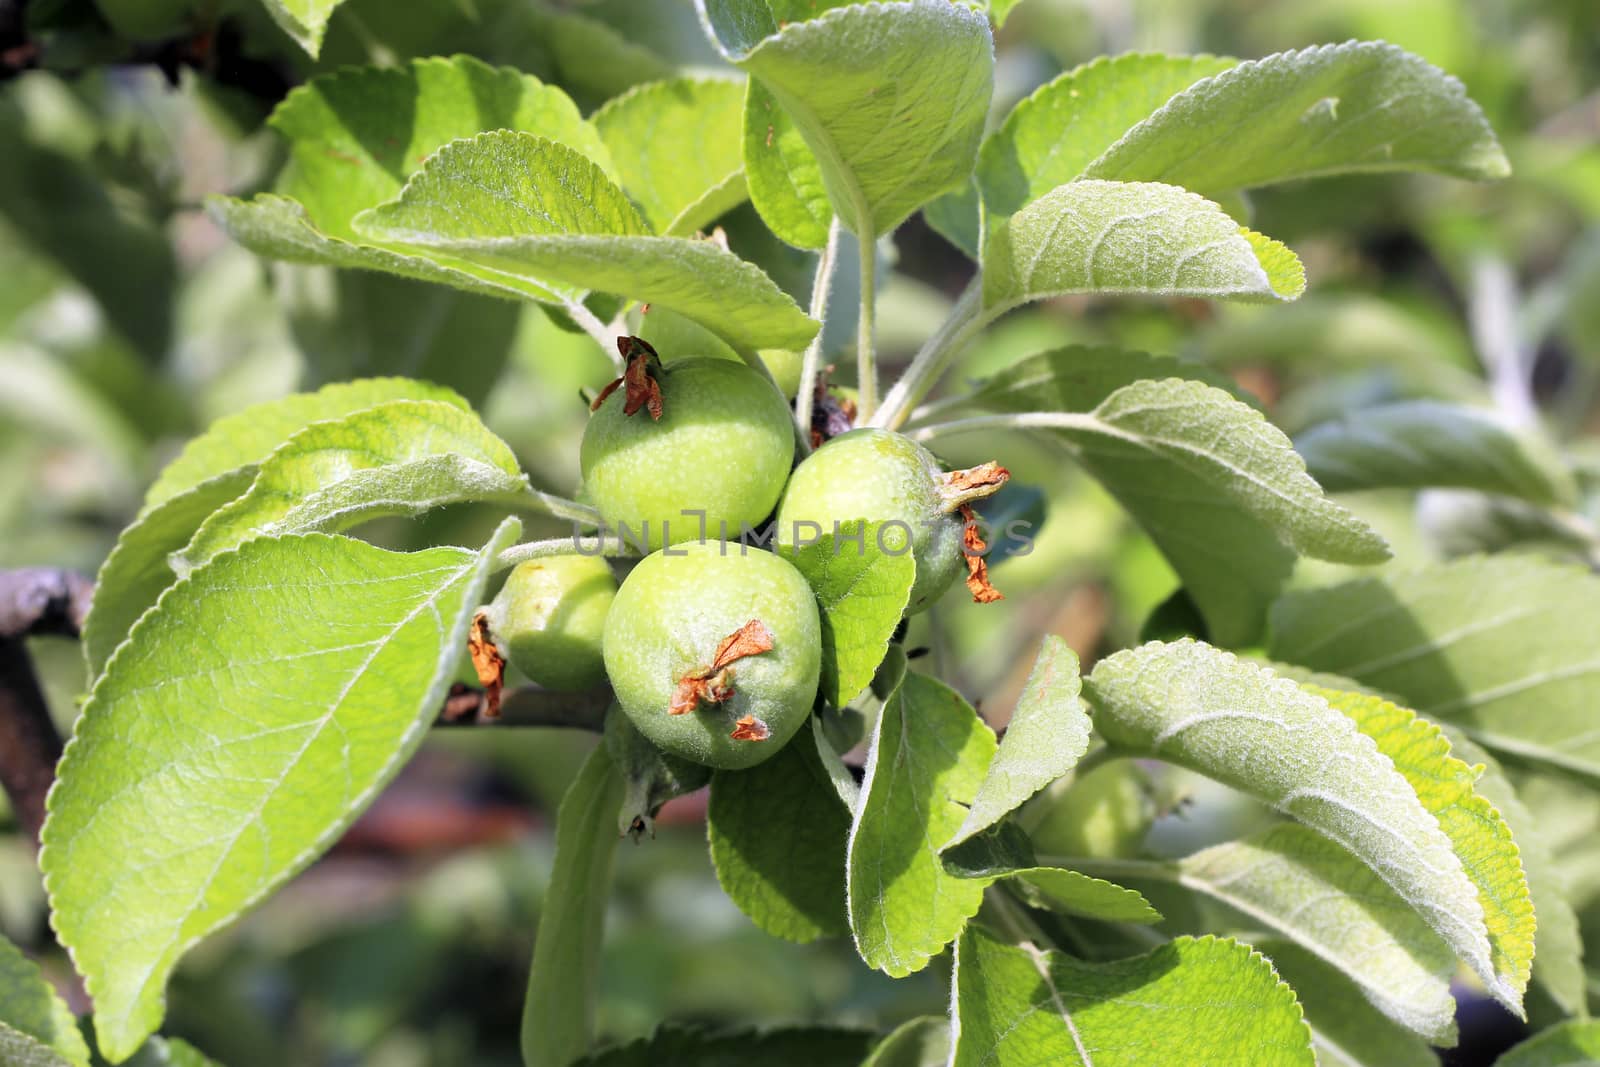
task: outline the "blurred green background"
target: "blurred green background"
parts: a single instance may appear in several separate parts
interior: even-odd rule
[[[466,393],[543,489],[574,492],[584,397],[611,377],[610,364],[586,336],[566,333],[538,310],[391,278],[264,262],[228,242],[200,209],[204,195],[270,188],[285,154],[262,120],[289,87],[322,70],[461,50],[562,84],[587,110],[636,82],[715,63],[687,0],[614,0],[556,5],[524,0],[349,0],[334,17],[321,60],[312,63],[250,0],[11,0],[0,7],[0,567],[48,564],[94,572],[162,464],[208,421],[252,403],[332,380],[385,373],[431,378]],[[953,377],[972,377],[1065,342],[1102,342],[1207,361],[1239,378],[1289,434],[1386,398],[1429,397],[1539,408],[1584,485],[1590,521],[1600,498],[1600,13],[1593,0],[1143,0],[1025,0],[999,34],[997,115],[1054,74],[1100,54],[1139,50],[1257,55],[1350,37],[1390,39],[1460,77],[1503,140],[1516,176],[1495,186],[1389,175],[1287,186],[1253,198],[1254,227],[1290,244],[1305,262],[1311,290],[1298,304],[1265,308],[1060,301],[1011,315],[968,350]],[[245,921],[192,954],[173,985],[169,1028],[228,1064],[513,1065],[527,960],[551,856],[551,813],[589,738],[568,731],[440,732],[339,848]],[[607,937],[601,1029],[614,1039],[640,1035],[664,1018],[739,1023],[821,1019],[876,1027],[944,1009],[947,972],[939,965],[899,983],[865,971],[845,942],[793,947],[761,934],[719,893],[706,856],[701,799],[690,796],[668,808],[653,839],[622,847]],[[998,457],[1016,477],[997,505],[1039,523],[1032,549],[995,569],[1006,602],[981,608],[952,597],[909,636],[981,709],[1003,722],[1043,632],[1060,632],[1085,657],[1130,643],[1177,585],[1170,568],[1106,496],[1045,445],[1009,437],[959,440],[945,458],[964,465]],[[1484,496],[1397,492],[1343,497],[1396,544],[1395,568],[1482,549],[1527,548],[1597,560],[1600,549],[1581,532]],[[880,313],[880,351],[901,364],[934,328],[971,270],[964,258],[916,218],[894,237]],[[1224,838],[1258,815],[1231,793],[1171,776],[1156,790],[1150,848],[1173,853]],[[0,930],[65,974],[51,943],[29,843],[0,832]],[[1580,914],[1600,919],[1600,799],[1558,791],[1528,799],[1574,829],[1562,857]],[[731,245],[806,302],[812,257],[776,244],[747,206],[722,221]],[[384,544],[479,543],[495,516],[464,508],[370,530]],[[32,646],[62,728],[69,729],[85,680],[76,647],[43,639]],[[850,322],[830,323],[828,359],[849,368]],[[1532,391],[1493,376],[1515,351]],[[1330,567],[1316,564],[1296,580],[1326,581]]]

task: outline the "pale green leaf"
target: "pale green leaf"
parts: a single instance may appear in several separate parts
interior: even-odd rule
[[[1081,1065],[1085,1067],[1129,1067],[1159,1064],[1248,1064],[1252,1067],[1313,1067],[1311,1038],[1293,991],[1279,979],[1266,957],[1230,940],[1178,938],[1142,956],[1096,964],[1026,944],[1013,948],[974,924],[963,934],[956,956],[953,1006],[955,1041],[951,1067],[1009,1064]]]
[[[1439,1060],[1426,1040],[1381,1014],[1365,998],[1357,986],[1335,968],[1293,942],[1252,935],[1250,944],[1269,958],[1282,979],[1297,992],[1311,1030],[1319,1067],[1438,1067]]]
[[[394,198],[433,153],[456,140],[495,130],[521,131],[548,138],[589,159],[605,173],[614,173],[611,159],[598,131],[581,117],[576,106],[562,90],[509,67],[493,67],[469,56],[416,59],[401,68],[349,68],[317,78],[290,93],[274,112],[268,123],[289,142],[291,163],[277,191],[303,204],[313,225],[328,236],[352,241],[359,236],[350,223],[359,212]]]
[[[770,230],[786,243],[801,248],[819,249],[825,245],[834,215],[820,165],[793,119],[766,87],[752,77],[747,83],[743,128],[743,160],[750,200]]]
[[[742,348],[803,348],[819,327],[764,272],[709,241],[653,236],[624,195],[590,160],[554,142],[524,134],[501,131],[454,143],[436,154],[395,200],[361,215],[357,227],[374,237],[469,260],[491,270],[523,274],[573,299],[589,291],[609,292],[676,310]]]
[[[343,0],[263,0],[268,11],[281,28],[314,59],[318,55],[329,19]]]
[[[601,948],[614,857],[620,834],[615,823],[625,787],[603,744],[591,751],[559,806],[556,825],[556,858],[540,915],[522,1022],[521,1041],[526,1067],[565,1067],[586,1052],[594,1041]]]
[[[1291,823],[1277,826],[1251,838],[1214,846],[1176,863],[1178,884],[1224,903],[1256,923],[1291,940],[1355,982],[1369,1002],[1384,1015],[1438,1045],[1455,1043],[1455,1003],[1448,986],[1455,970],[1455,955],[1414,910],[1355,856],[1316,831]]]
[[[743,771],[717,771],[712,779],[707,824],[712,859],[722,891],[762,930],[790,941],[802,942],[849,933],[845,901],[846,846],[852,817],[830,782],[815,745],[804,735],[761,764]]]
[[[1003,25],[1011,12],[1022,0],[988,0],[988,5],[991,15],[997,26]]]
[[[82,640],[91,679],[98,676],[114,649],[124,640],[135,621],[176,578],[167,556],[182,549],[209,514],[245,493],[256,474],[257,466],[284,441],[313,422],[334,419],[383,402],[398,399],[428,400],[465,407],[463,400],[453,392],[426,383],[396,378],[380,378],[330,385],[314,393],[303,393],[261,403],[215,421],[204,433],[192,439],[149,488],[141,513],[121,535],[97,576],[95,598],[84,624]]]
[[[1571,475],[1549,444],[1531,434],[1514,431],[1488,411],[1429,401],[1414,401],[1353,410],[1336,421],[1315,426],[1294,441],[1312,474],[1330,492],[1384,488],[1452,487],[1509,495],[1545,505],[1570,504],[1577,493]]]
[[[1490,751],[1537,762],[1600,783],[1600,733],[1594,727],[1594,691],[1600,668],[1593,635],[1600,630],[1600,579],[1580,568],[1509,555],[1462,560],[1388,578],[1374,578],[1290,594],[1273,607],[1269,653],[1273,658],[1348,677],[1401,700],[1424,716],[1454,723]]]
[[[946,873],[935,849],[959,829],[996,749],[994,735],[959,694],[928,677],[910,671],[884,705],[872,737],[860,801],[856,809],[849,842],[847,894],[850,923],[859,954],[871,966],[897,978],[921,969],[956,936],[981,905],[983,883]]]
[[[326,236],[312,224],[303,205],[287,197],[263,193],[250,200],[213,196],[206,200],[208,215],[242,245],[261,256],[297,263],[386,272],[419,281],[446,284],[470,293],[502,298],[556,303],[560,300],[549,288],[516,274],[491,269],[440,254],[422,255],[398,251],[370,243]]]
[[[1243,228],[1215,204],[1191,192],[1172,185],[1083,180],[1056,187],[1003,221],[992,220],[984,241],[982,261],[982,302],[990,316],[1030,301],[1071,294],[1135,295],[1268,301],[1294,299],[1304,290],[1304,273],[1292,252]]]
[[[971,174],[993,86],[993,41],[987,17],[969,7],[944,0],[919,0],[832,8],[815,18],[781,25],[774,12],[761,13],[746,5],[701,1],[712,35],[731,62],[762,82],[791,117],[817,160],[832,208],[852,232],[870,239],[889,232],[920,206],[966,181]]]
[[[606,144],[620,184],[636,200],[655,232],[670,235],[691,235],[746,199],[740,143],[745,89],[737,82],[724,79],[682,78],[641,85],[607,103],[591,120]]]
[[[201,938],[232,921],[322,853],[404,763],[439,711],[496,554],[516,535],[517,524],[509,519],[480,553],[450,548],[400,555],[341,537],[314,535],[257,540],[218,558],[169,590],[114,656],[90,695],[50,796],[41,857],[55,928],[94,997],[98,1045],[112,1059],[129,1056],[161,1022],[165,981],[179,957]]]
[[[1469,179],[1504,178],[1510,167],[1481,110],[1468,98],[1460,82],[1416,56],[1383,42],[1349,42],[1278,54],[1242,64],[1192,85],[1128,132],[1086,168],[1086,176],[1118,180],[1170,182],[1207,195],[1283,181],[1340,173],[1423,169]]]
[[[1291,681],[1205,644],[1185,640],[1169,644],[1151,643],[1104,659],[1086,680],[1085,691],[1095,711],[1096,729],[1124,752],[1180,764],[1250,794],[1322,832],[1364,862],[1432,927],[1493,989],[1499,986],[1491,960],[1491,949],[1478,892],[1441,827],[1388,757],[1344,715]]]
[[[1052,189],[1077,178],[1106,149],[1175,94],[1199,80],[1234,66],[1238,60],[1212,56],[1170,56],[1153,53],[1131,53],[1112,57],[1099,57],[1053,79],[1015,106],[1000,127],[983,142],[976,174],[985,208],[992,217],[1007,217]]]
[[[1286,437],[1254,408],[1207,381],[1215,377],[1202,369],[1109,349],[1065,349],[1028,360],[980,388],[974,399],[984,406],[1017,413],[1054,410],[1081,414],[1039,423],[1054,429],[1084,467],[1132,514],[1170,561],[1203,614],[1213,640],[1230,646],[1254,640],[1262,629],[1268,605],[1278,596],[1298,554],[1351,563],[1381,562],[1388,554],[1386,542],[1360,519],[1325,496]],[[1145,373],[1172,375],[1164,380],[1141,380]]]
[[[34,1041],[73,1067],[88,1067],[89,1051],[78,1029],[74,1015],[40,971],[39,967],[7,939],[0,937],[0,1025],[9,1028],[22,1038]]]
[[[909,1021],[896,1028],[878,1045],[860,1067],[945,1067],[949,1059],[951,1044],[951,1029],[949,1020],[943,1017],[923,1016]]]
[[[1075,870],[1041,863],[1035,858],[1029,837],[1014,825],[1004,824],[945,851],[942,860],[947,872],[988,885],[1002,879],[1031,905],[1069,915],[1109,922],[1144,924],[1162,922],[1162,915],[1137,891]]]
[[[639,84],[671,78],[675,72],[673,64],[650,49],[623,35],[609,23],[576,10],[539,0],[531,0],[506,9],[522,16],[531,31],[517,45],[528,50],[530,60],[543,59],[554,72],[554,80],[593,101],[606,101]],[[643,19],[640,28],[649,25],[650,19]]]
[[[1477,888],[1489,936],[1494,981],[1487,981],[1493,993],[1520,1015],[1535,946],[1535,914],[1517,844],[1500,812],[1474,788],[1477,776],[1472,767],[1451,755],[1451,743],[1435,724],[1419,719],[1414,712],[1373,695],[1307,686],[1309,690],[1352,719],[1394,763],[1448,837],[1467,874]]]
[[[838,539],[831,531],[816,542],[797,548],[783,545],[781,552],[807,579],[817,596],[821,615],[823,648],[821,693],[835,708],[843,708],[869,685],[905,612],[915,575],[915,562],[908,552],[890,553],[880,550],[880,525],[846,522]]]
[[[955,836],[942,847],[948,849],[999,822],[1046,785],[1070,772],[1089,745],[1091,725],[1085,708],[1080,699],[1081,681],[1077,656],[1060,636],[1046,635],[995,756],[967,814]]]
[[[292,261],[379,270],[499,297],[552,300],[549,291],[524,279],[438,256],[410,255],[363,242],[351,227],[354,216],[397,195],[408,178],[441,146],[488,129],[520,130],[557,140],[609,171],[612,163],[598,132],[581,117],[572,101],[560,89],[509,68],[493,68],[469,56],[416,60],[402,68],[350,68],[317,78],[288,95],[269,121],[290,142],[291,160],[277,195],[261,195],[250,201],[213,196],[207,203],[212,216],[240,242],[259,254]]]
[[[181,1039],[173,1038],[151,1037],[131,1059],[124,1061],[123,1067],[222,1067],[214,1061]]]
[[[360,410],[393,400],[430,400],[466,408],[466,402],[451,390],[425,382],[404,378],[386,377],[330,384],[314,392],[299,393],[258,403],[214,421],[203,433],[189,441],[178,455],[162,471],[145,495],[146,510],[218,477],[259,463],[291,436],[315,422],[340,418]]]
[[[1552,1027],[1529,1038],[1506,1052],[1495,1061],[1494,1067],[1593,1067],[1600,1062],[1600,1021],[1574,1020]]]
[[[212,478],[145,508],[122,533],[98,572],[94,596],[80,636],[91,680],[98,677],[116,648],[124,641],[137,620],[177,578],[168,557],[185,546],[206,518],[247,491],[258,469],[252,463]]]
[[[1568,886],[1551,847],[1548,829],[1527,807],[1495,759],[1454,726],[1444,728],[1455,756],[1471,765],[1484,767],[1476,778],[1475,791],[1498,809],[1517,842],[1537,922],[1532,980],[1554,1000],[1560,1010],[1569,1015],[1586,1013],[1587,995],[1583,943],[1576,914],[1567,896]]]
[[[397,400],[357,411],[343,418],[316,423],[297,433],[262,462],[249,491],[209,516],[173,563],[184,573],[251,538],[309,532],[339,532],[378,517],[421,514],[444,504],[475,501],[522,502],[533,498],[513,452],[470,411],[438,401]]]

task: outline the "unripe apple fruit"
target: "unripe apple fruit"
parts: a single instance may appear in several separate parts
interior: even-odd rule
[[[515,567],[486,612],[491,632],[512,665],[534,682],[552,690],[577,690],[595,687],[605,682],[602,643],[606,618],[619,586],[605,559],[574,554],[530,560]]]
[[[654,419],[644,407],[625,415],[625,393],[620,389],[608,396],[591,417],[581,442],[580,461],[586,495],[597,507],[611,532],[640,538],[647,531],[649,548],[703,538],[737,537],[743,525],[755,526],[772,513],[791,468],[794,451],[793,421],[788,405],[767,379],[745,365],[715,358],[691,358],[659,367],[652,372],[660,391],[660,419]]]
[[[788,562],[768,552],[734,543],[706,542],[665,549],[643,559],[622,584],[606,622],[604,662],[618,702],[636,728],[665,751],[718,769],[741,769],[766,760],[787,743],[811,711],[817,691],[821,656],[821,629],[815,597],[805,578]]]

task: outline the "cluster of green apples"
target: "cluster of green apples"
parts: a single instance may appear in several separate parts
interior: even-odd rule
[[[769,377],[741,363],[717,358],[685,358],[662,365],[649,345],[630,337],[622,343],[629,371],[597,399],[579,451],[585,495],[604,519],[607,536],[651,548],[619,584],[608,559],[577,553],[536,559],[516,566],[485,616],[505,658],[531,680],[550,689],[583,689],[609,682],[618,704],[641,733],[667,752],[722,770],[751,767],[776,753],[804,723],[817,698],[823,631],[817,601],[805,576],[768,546],[792,547],[859,520],[885,523],[886,550],[911,553],[917,570],[907,613],[926,609],[966,567],[962,541],[965,527],[946,474],[930,452],[904,435],[881,429],[855,429],[824,442],[796,465],[795,422],[788,402]],[[753,540],[740,535],[767,529],[775,521],[775,536]]]

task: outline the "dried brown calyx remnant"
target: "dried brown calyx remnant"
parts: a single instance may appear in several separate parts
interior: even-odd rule
[[[500,707],[506,663],[493,638],[486,612],[480,610],[474,615],[468,641],[469,655],[484,691],[483,715],[485,719],[494,720],[500,718]]]
[[[751,715],[746,715],[736,720],[735,728],[730,735],[731,739],[746,741],[763,741],[769,739],[771,735],[771,731],[765,723]]]
[[[659,420],[663,413],[662,392],[656,376],[662,365],[655,348],[640,337],[622,336],[617,341],[618,350],[625,362],[624,374],[607,385],[591,404],[591,411],[597,411],[609,396],[620,387],[624,389],[624,416],[632,416],[642,408],[647,410],[653,420]]]
[[[734,663],[743,658],[771,651],[774,647],[773,636],[765,624],[758,619],[752,619],[719,643],[710,663],[687,673],[680,680],[668,709],[670,715],[691,713],[701,704],[723,703],[733,695]],[[738,720],[731,735],[736,740],[762,741],[771,735],[766,724],[747,714]]]
[[[941,503],[942,511],[947,514],[958,510],[974,501],[992,496],[1010,479],[1010,472],[998,463],[991,461],[974,467],[948,472],[943,477],[937,490]]]
[[[963,536],[963,554],[968,573],[965,582],[976,603],[991,603],[1005,598],[993,585],[988,578],[988,566],[984,554],[989,548],[979,530],[976,514],[970,505],[962,505],[959,510],[964,523]]]
[[[851,398],[835,395],[828,389],[827,380],[834,368],[830,363],[818,376],[814,387],[813,404],[809,434],[812,447],[817,449],[826,441],[847,432],[853,428],[857,414],[857,405]]]

